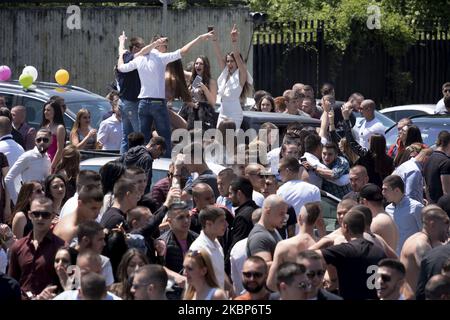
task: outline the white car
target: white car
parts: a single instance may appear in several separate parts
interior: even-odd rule
[[[381,114],[382,113],[396,122],[398,122],[400,119],[407,118],[418,115],[430,115],[434,114],[434,112],[436,105],[434,104],[414,104],[410,105],[404,105],[391,107],[380,110]]]
[[[157,181],[166,177],[168,172],[169,166],[171,159],[165,158],[160,158],[153,161],[152,181],[151,183],[152,187]],[[92,170],[98,172],[102,166],[111,161],[119,160],[119,157],[98,157],[96,158],[92,158],[85,160],[80,163],[80,170]]]

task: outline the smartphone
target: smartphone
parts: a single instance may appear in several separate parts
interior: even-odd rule
[[[202,77],[198,75],[197,75],[193,81],[192,83],[192,87],[195,88],[199,87],[201,82],[202,82]]]
[[[210,32],[214,30],[214,26],[213,25],[209,25],[207,28],[207,31]]]
[[[306,157],[301,157],[300,160],[302,162],[306,162],[307,161]]]

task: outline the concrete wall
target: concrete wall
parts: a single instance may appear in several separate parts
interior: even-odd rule
[[[66,13],[67,7],[61,8],[28,8],[0,9],[0,65],[8,65],[13,71],[13,79],[18,79],[22,71],[24,65],[31,65],[36,67],[39,73],[38,81],[54,81],[54,74],[60,67],[68,70],[71,76],[70,84],[80,86],[102,95],[107,94],[107,86],[114,78],[113,69],[117,60],[118,38],[123,29],[130,40],[131,36],[141,36],[148,43],[154,34],[161,33],[162,17],[162,8],[131,7],[89,8],[81,8],[81,30],[67,28],[67,20],[71,15]],[[207,30],[207,25],[214,25],[218,33],[221,48],[225,52],[231,49],[229,34],[233,23],[237,24],[240,30],[241,51],[245,59],[250,44],[253,25],[248,18],[248,8],[223,9],[201,8],[193,8],[183,11],[169,10],[167,17],[168,31],[163,33],[169,37],[169,50],[175,50]],[[206,54],[211,60],[213,77],[217,78],[220,72],[210,43],[204,42],[193,48],[183,60],[184,65],[200,54]],[[252,51],[251,50],[247,65],[252,73]]]

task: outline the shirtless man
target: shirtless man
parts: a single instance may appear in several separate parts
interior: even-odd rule
[[[305,204],[301,209],[298,218],[298,222],[300,230],[296,236],[289,238],[278,243],[275,249],[273,261],[269,271],[267,282],[268,289],[275,291],[277,290],[276,281],[276,275],[278,267],[285,262],[296,262],[299,253],[307,249],[316,243],[315,237],[313,231],[317,220],[322,218],[320,204],[315,202]]]
[[[448,239],[449,225],[449,218],[445,212],[439,207],[435,205],[430,205],[422,208],[422,216],[423,226],[422,231],[415,233],[406,240],[401,251],[400,260],[404,265],[406,269],[406,281],[414,292],[416,291],[421,262],[426,253],[433,248],[441,245]]]
[[[103,204],[103,193],[97,186],[89,185],[81,188],[78,197],[78,204],[74,214],[69,214],[60,219],[54,229],[54,234],[61,238],[68,244],[76,237],[79,224],[85,221],[96,219]]]
[[[399,233],[398,228],[391,216],[385,213],[382,201],[383,197],[381,190],[381,188],[374,184],[370,183],[362,187],[360,191],[360,203],[370,209],[372,213],[372,222],[370,226],[370,231],[382,237],[388,245],[392,248],[396,248],[398,241],[399,237]]]
[[[353,207],[357,205],[357,202],[352,199],[345,199],[340,202],[337,207],[337,221],[340,227],[331,233],[327,235],[314,244],[308,249],[312,250],[321,249],[335,244],[335,240],[343,236],[341,229],[343,219],[346,213]]]

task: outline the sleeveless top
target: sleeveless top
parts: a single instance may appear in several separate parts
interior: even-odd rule
[[[87,141],[87,142],[82,149],[85,150],[91,150],[96,149],[96,138],[92,137],[90,137]],[[80,143],[85,137],[78,129],[77,133]]]
[[[57,150],[57,138],[56,134],[52,134],[52,142],[47,151],[47,155],[48,154],[51,161],[53,161],[54,156],[55,157]]]
[[[214,294],[217,288],[211,288],[204,300],[212,300]]]

